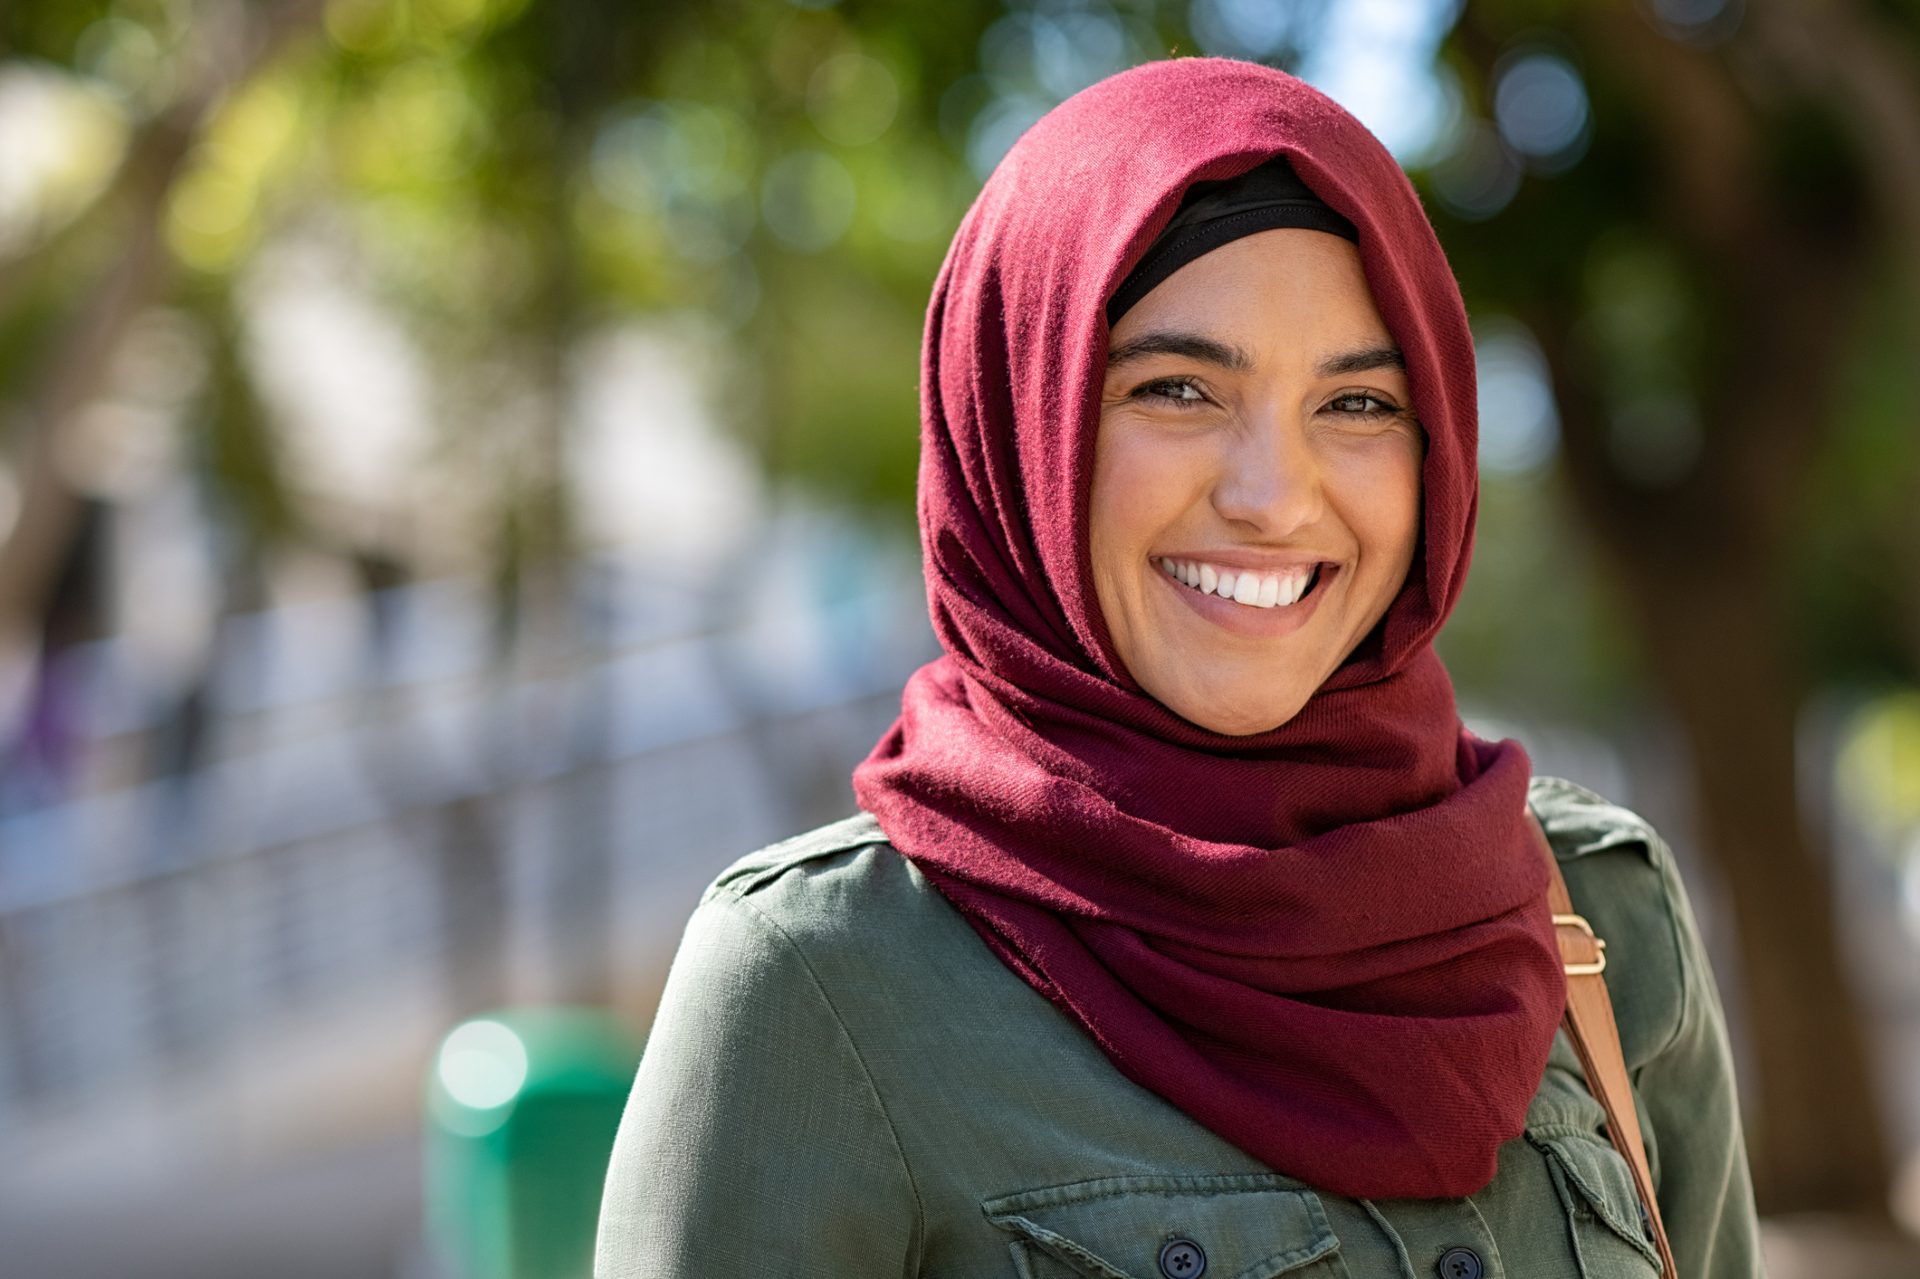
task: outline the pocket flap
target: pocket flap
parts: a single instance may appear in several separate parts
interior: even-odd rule
[[[1529,1130],[1528,1137],[1557,1162],[1567,1182],[1601,1222],[1645,1257],[1657,1271],[1662,1268],[1658,1251],[1647,1226],[1642,1225],[1641,1208],[1631,1169],[1624,1156],[1607,1141],[1595,1134],[1551,1129]]]
[[[1095,1279],[1161,1279],[1159,1256],[1168,1243],[1184,1238],[1205,1253],[1205,1279],[1268,1279],[1309,1264],[1339,1249],[1317,1194],[1294,1181],[1269,1174],[1228,1174],[1213,1176],[1138,1176],[1100,1179],[1022,1192],[986,1201],[981,1205],[989,1220]]]

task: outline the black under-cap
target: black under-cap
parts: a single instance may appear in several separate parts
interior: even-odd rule
[[[1109,327],[1152,289],[1190,261],[1235,239],[1276,228],[1307,228],[1332,233],[1358,243],[1358,232],[1352,223],[1321,200],[1294,172],[1284,156],[1276,156],[1242,175],[1226,180],[1197,182],[1189,188],[1171,221],[1108,301],[1106,310]]]

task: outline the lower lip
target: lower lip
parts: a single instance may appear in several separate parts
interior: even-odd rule
[[[1155,565],[1149,565],[1153,575],[1201,617],[1234,633],[1259,638],[1284,636],[1299,630],[1311,618],[1339,570],[1333,565],[1323,565],[1315,588],[1296,604],[1266,608],[1241,604],[1213,593],[1204,593],[1177,580]]]

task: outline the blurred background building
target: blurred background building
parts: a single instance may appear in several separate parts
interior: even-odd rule
[[[672,5],[592,0],[5,0],[0,29],[0,1271],[23,1276],[446,1276],[422,1225],[426,1081],[448,1082],[449,1030],[490,1008],[587,1005],[640,1035],[698,890],[739,854],[853,809],[846,775],[891,720],[906,673],[932,654],[912,516],[920,323],[947,240],[984,176],[1032,119],[1079,88],[1142,59],[1203,53],[1268,61],[1309,78],[1366,120],[1413,174],[1462,281],[1479,346],[1484,487],[1477,564],[1442,646],[1474,726],[1523,738],[1537,762],[1645,811],[1675,844],[1713,951],[1736,1042],[1757,1185],[1776,1275],[1919,1274],[1920,1196],[1920,6],[1899,0],[950,0],[728,0]]]

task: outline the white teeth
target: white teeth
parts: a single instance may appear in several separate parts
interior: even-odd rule
[[[1210,564],[1162,558],[1156,562],[1168,574],[1191,588],[1248,606],[1264,608],[1285,607],[1298,602],[1305,594],[1317,571],[1317,566],[1306,566],[1265,575],[1221,570]]]

